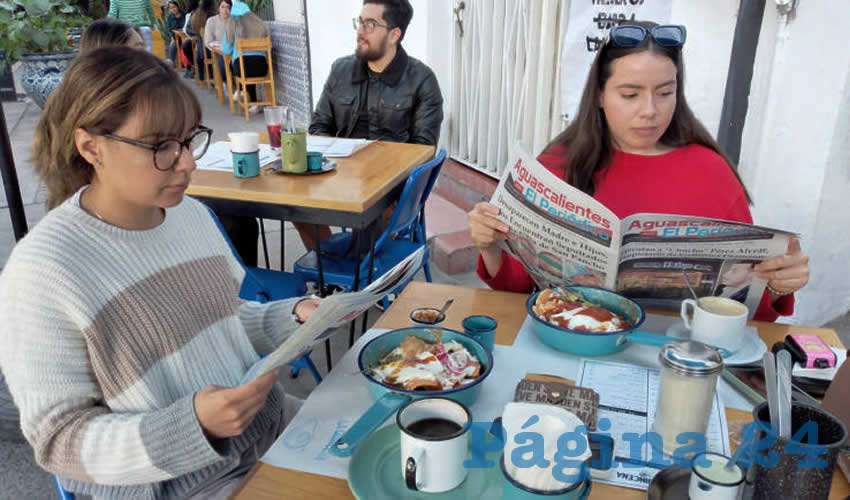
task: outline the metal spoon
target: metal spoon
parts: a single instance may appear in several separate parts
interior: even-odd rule
[[[695,301],[699,301],[699,299],[695,291],[692,287],[690,283],[687,275],[685,271],[683,269],[682,272],[686,284]]]
[[[446,310],[453,304],[454,300],[454,298],[449,298],[445,303],[439,310],[441,318],[442,317],[446,316],[445,315]]]
[[[792,389],[791,385],[792,367],[792,362],[790,354],[787,350],[780,350],[776,356],[777,370],[777,392],[779,396],[778,405],[778,410],[779,420],[778,424],[779,430],[779,436],[784,439],[790,439],[791,435],[792,401],[791,395]]]

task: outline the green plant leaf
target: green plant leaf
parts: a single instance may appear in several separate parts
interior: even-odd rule
[[[42,31],[32,30],[31,33],[31,38],[34,43],[43,48],[47,48],[50,44],[50,39],[47,34]]]
[[[39,17],[44,15],[48,13],[52,5],[50,0],[28,0],[24,5],[24,7],[28,16]]]

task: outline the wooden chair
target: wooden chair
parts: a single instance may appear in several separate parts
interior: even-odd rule
[[[248,108],[252,105],[276,106],[273,65],[271,51],[271,39],[267,37],[265,38],[251,39],[238,39],[236,42],[236,48],[240,55],[239,60],[240,72],[240,76],[234,76],[234,87],[242,92],[238,103],[245,115],[245,120],[250,122]],[[268,65],[268,70],[266,76],[256,77],[245,77],[244,54],[247,52],[265,52]],[[264,100],[255,101],[249,102],[249,98],[247,90],[247,85],[265,85]]]
[[[199,75],[199,67],[200,65],[197,56],[197,37],[190,35],[187,32],[187,36],[191,41],[192,51],[192,55],[191,59],[193,64],[194,78],[195,83],[200,87],[203,88],[203,82],[201,82]]]
[[[205,80],[199,83],[200,86],[206,85],[207,89],[213,91],[213,85],[210,80],[214,77],[213,59],[214,55],[211,57],[207,57],[208,50],[206,46],[205,32],[205,28],[202,28],[200,34],[201,38],[201,42],[203,46],[202,51],[202,56],[203,74],[205,74]]]
[[[182,55],[182,44],[186,37],[186,34],[181,30],[176,29],[172,31],[174,40],[177,46],[177,51],[175,59],[175,66],[178,71],[183,70]]]

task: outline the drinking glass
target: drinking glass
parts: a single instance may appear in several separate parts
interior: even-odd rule
[[[287,107],[283,106],[272,106],[270,107],[265,107],[264,112],[265,120],[269,136],[270,145],[275,153],[280,152],[281,146],[281,132],[285,119]]]

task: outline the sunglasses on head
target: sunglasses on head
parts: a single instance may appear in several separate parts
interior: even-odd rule
[[[632,48],[640,46],[645,40],[648,34],[660,46],[671,48],[682,47],[686,39],[686,30],[684,26],[680,25],[659,25],[654,27],[649,30],[641,26],[624,24],[613,27],[610,32],[610,40],[616,47],[623,48]]]

